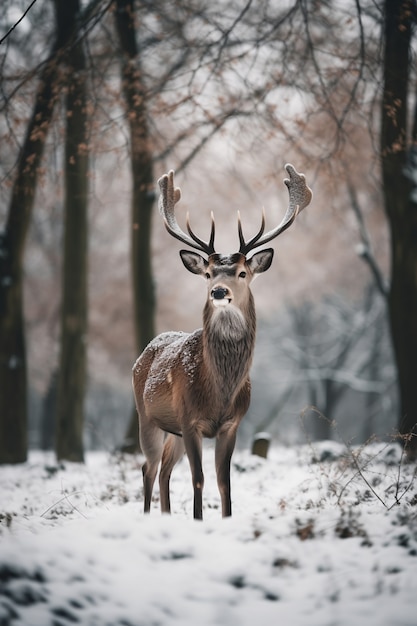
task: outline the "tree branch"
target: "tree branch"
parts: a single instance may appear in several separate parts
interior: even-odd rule
[[[366,227],[363,215],[357,196],[356,190],[350,179],[347,180],[347,185],[353,211],[356,217],[359,229],[359,235],[362,243],[358,246],[358,254],[369,266],[379,292],[387,300],[389,292],[389,287],[381,271],[373,254],[370,239]]]

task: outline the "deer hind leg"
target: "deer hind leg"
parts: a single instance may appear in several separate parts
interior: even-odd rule
[[[183,455],[185,452],[184,444],[182,438],[177,435],[169,434],[165,442],[162,457],[161,468],[159,477],[160,491],[160,495],[161,513],[171,513],[169,484],[172,471],[175,465]]]
[[[145,428],[143,424],[140,424],[140,438],[141,448],[146,460],[142,467],[144,495],[144,512],[149,514],[150,510],[153,488],[160,461],[162,456],[164,440],[164,435],[163,431],[156,427],[151,426],[148,422]]]

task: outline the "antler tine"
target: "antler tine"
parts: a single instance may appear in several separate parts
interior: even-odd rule
[[[206,242],[200,239],[192,230],[190,224],[189,215],[189,211],[187,214],[186,223],[187,229],[189,234],[193,240],[195,242],[199,245],[201,250],[205,251],[209,256],[215,253],[214,245],[215,229],[215,224],[214,215],[211,211],[211,232],[209,242]]]
[[[263,234],[263,229],[251,240],[247,243],[244,242],[243,235],[241,235],[241,227],[238,223],[239,237],[241,245],[241,252],[246,255],[250,251],[270,241],[275,238],[287,229],[292,224],[299,213],[302,210],[309,204],[312,198],[312,192],[306,183],[304,174],[299,174],[291,164],[286,164],[285,168],[289,174],[289,178],[285,179],[284,182],[288,188],[289,194],[289,205],[284,217],[279,225],[275,228]],[[264,215],[263,217],[263,225],[264,223]]]
[[[285,167],[290,177],[285,179],[284,182],[289,191],[289,196],[290,200],[289,207],[293,207],[293,211],[298,205],[300,213],[311,201],[312,197],[312,190],[307,186],[304,174],[298,173],[291,164],[286,164]]]
[[[238,232],[239,236],[240,246],[239,253],[246,255],[255,245],[262,235],[264,231],[265,225],[265,210],[263,207],[262,211],[262,215],[261,226],[257,234],[251,239],[247,242],[245,241],[242,229],[240,211],[238,211]]]
[[[180,188],[174,188],[174,171],[170,170],[168,174],[163,175],[158,181],[161,193],[159,200],[159,210],[164,220],[165,226],[168,232],[175,238],[189,246],[200,251],[204,252],[209,255],[214,253],[214,218],[212,213],[212,219],[211,234],[209,242],[207,243],[200,239],[193,233],[189,224],[189,216],[187,213],[187,222],[188,236],[180,227],[175,216],[175,204],[181,199],[181,193]]]

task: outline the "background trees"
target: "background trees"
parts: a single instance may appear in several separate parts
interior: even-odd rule
[[[384,207],[390,225],[391,241],[391,286],[389,294],[389,309],[392,337],[398,373],[400,397],[399,431],[408,438],[408,450],[414,459],[417,455],[417,398],[415,379],[417,364],[417,212],[416,179],[417,104],[410,106],[412,73],[412,34],[415,27],[416,5],[410,0],[395,1],[385,0],[384,36],[384,77],[381,116],[381,128],[380,145]],[[414,114],[410,116],[409,110],[414,106]]]
[[[88,421],[99,429],[107,410],[116,434],[126,429],[130,404],[130,368],[134,358],[156,329],[191,328],[199,323],[202,298],[188,277],[180,276],[176,243],[165,240],[163,226],[156,220],[152,236],[150,228],[155,178],[173,166],[185,191],[180,210],[191,209],[193,224],[204,233],[210,209],[216,210],[220,248],[230,251],[236,244],[236,209],[242,209],[245,230],[257,228],[260,205],[266,205],[268,220],[275,222],[286,199],[282,182],[283,163],[292,159],[314,184],[315,200],[304,220],[282,243],[271,279],[277,287],[272,299],[270,284],[255,285],[261,315],[286,318],[283,301],[298,309],[304,300],[318,302],[327,293],[335,290],[358,304],[371,277],[353,248],[366,228],[368,247],[363,257],[385,278],[389,273],[388,233],[381,208],[385,194],[395,259],[403,259],[392,270],[390,310],[402,405],[399,421],[403,433],[410,431],[416,420],[409,372],[415,314],[410,316],[408,325],[399,326],[415,299],[416,288],[411,279],[415,244],[410,182],[403,198],[404,162],[412,172],[413,136],[406,143],[404,110],[414,76],[410,60],[415,4],[356,0],[341,4],[334,2],[239,2],[201,4],[198,0],[179,0],[173,3],[94,0],[78,15],[75,40],[64,48],[67,59],[84,45],[88,101],[78,109],[90,118],[78,127],[89,134],[77,138],[76,156],[85,158],[90,144],[90,246],[88,359],[89,367]],[[26,297],[25,315],[29,326],[29,373],[33,388],[43,395],[57,363],[58,326],[50,308],[56,309],[56,260],[61,257],[63,164],[59,155],[64,134],[62,119],[49,109],[49,134],[38,137],[47,148],[29,170],[42,180],[26,257],[27,291],[46,277],[35,299]],[[44,70],[45,42],[50,34],[34,27],[42,9],[35,4],[28,16],[27,40],[33,42],[36,55],[18,58],[19,28],[6,39],[2,60],[2,145],[7,145],[0,164],[3,180],[1,217],[6,221],[4,241],[11,237],[5,209],[19,180],[19,167],[12,167],[25,143],[21,128],[29,127],[31,105],[46,82],[36,79]],[[23,348],[2,347],[5,381],[0,418],[4,434],[13,432],[7,424],[21,424],[11,457],[9,440],[3,462],[24,459],[25,397],[19,393],[20,419],[11,418],[11,389],[26,389],[23,364],[19,379],[9,365]],[[79,366],[64,367],[69,360],[61,350],[58,414],[70,392],[62,385]],[[402,55],[401,66],[410,70],[396,75],[382,69],[398,65],[389,50]],[[80,263],[84,257],[84,243],[78,247],[72,234],[67,252],[73,252]],[[3,254],[2,299],[5,303],[9,271]],[[129,285],[128,250],[132,251],[134,296]],[[71,91],[82,85],[63,72],[61,86],[69,79]],[[71,409],[70,424],[80,423],[80,410]],[[360,229],[352,207],[352,189],[361,220]],[[37,301],[45,301],[45,321],[33,311],[42,309]],[[18,260],[21,274],[24,250],[10,254]],[[82,298],[76,298],[80,309],[74,316],[84,320]],[[159,297],[156,319],[153,314],[153,290]],[[64,91],[51,92],[62,108]],[[9,320],[19,320],[20,299]],[[152,255],[157,281],[154,286],[149,260]],[[11,24],[11,3],[6,3],[4,14]],[[65,67],[54,47],[55,67]],[[76,270],[82,288],[85,270]],[[333,410],[330,397],[321,411]],[[29,221],[17,221],[26,233]],[[381,178],[378,145],[384,165]],[[76,387],[83,397],[81,377]],[[81,459],[79,426],[77,452]],[[71,113],[66,124],[76,123]],[[388,50],[383,58],[381,42]],[[8,251],[20,248],[8,243]]]
[[[117,0],[115,16],[121,55],[121,78],[130,135],[130,155],[132,182],[131,216],[131,252],[135,342],[137,353],[140,354],[155,334],[155,300],[151,261],[151,237],[152,211],[154,200],[154,183],[153,156],[147,111],[148,105],[148,97],[139,54],[135,21],[135,8],[133,0]],[[138,423],[136,409],[134,407],[126,436],[125,449],[134,450],[138,449]]]
[[[65,127],[64,182],[64,239],[62,276],[61,333],[60,342],[61,350],[58,370],[56,416],[57,421],[56,450],[58,459],[77,461],[83,461],[84,398],[86,385],[87,284],[87,262],[89,165],[89,137],[90,133],[86,60],[84,49],[84,39],[74,42],[66,52],[65,109],[66,122]],[[67,13],[64,17],[68,28],[75,33],[81,9],[79,0],[72,0],[66,3]]]
[[[27,234],[34,204],[38,180],[41,170],[41,162],[47,136],[60,87],[60,67],[63,51],[74,34],[66,18],[66,9],[57,3],[55,40],[49,55],[42,63],[37,88],[33,96],[34,104],[27,125],[26,133],[19,148],[3,233],[1,239],[0,288],[0,387],[2,391],[0,395],[0,462],[20,462],[26,459],[27,403],[27,373],[22,294],[23,290],[23,261]],[[6,127],[13,136],[13,129],[10,125],[9,104],[6,97],[3,111],[6,115]]]

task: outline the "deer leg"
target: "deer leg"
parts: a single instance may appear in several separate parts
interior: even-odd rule
[[[231,458],[234,450],[236,438],[236,428],[228,425],[219,432],[217,438],[215,452],[215,461],[218,486],[221,498],[222,508],[222,517],[227,517],[232,515],[231,499],[230,470]]]
[[[194,519],[203,520],[202,505],[202,497],[204,482],[204,477],[202,467],[202,441],[200,436],[196,432],[186,433],[183,430],[183,438],[185,447],[191,470],[194,493]]]
[[[158,468],[162,455],[164,439],[164,432],[157,427],[153,427],[148,423],[145,428],[141,423],[140,428],[140,441],[142,451],[146,458],[146,461],[142,467],[144,495],[144,512],[149,513],[150,511],[153,488]]]
[[[170,513],[171,509],[170,504],[170,497],[169,484],[172,471],[175,465],[183,455],[185,451],[182,438],[174,435],[169,435],[166,440],[163,451],[162,457],[161,468],[159,477],[160,491],[160,495],[161,513]]]

